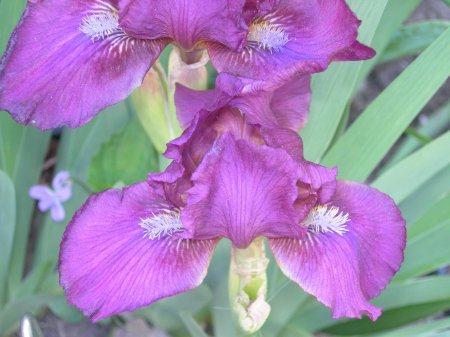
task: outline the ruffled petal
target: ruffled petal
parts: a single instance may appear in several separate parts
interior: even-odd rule
[[[265,126],[269,126],[287,128],[298,132],[305,126],[308,119],[311,94],[310,84],[311,78],[308,74],[294,77],[294,78],[275,90],[260,90],[243,94],[234,101],[233,105],[237,107],[248,116],[249,122]]]
[[[173,1],[161,0],[119,0],[120,12],[120,22],[127,33],[139,38],[152,39],[170,38],[183,49],[189,51],[195,48],[201,42],[207,41],[214,44],[225,45],[233,50],[238,49],[244,42],[246,34],[241,13],[244,0],[216,0],[212,1],[194,0],[177,0]]]
[[[179,84],[177,84],[175,95],[175,102],[177,110],[177,116],[183,128],[187,128],[199,112],[203,110],[210,112],[215,112],[227,106],[232,107],[230,103],[237,97],[238,97],[243,93],[244,85],[240,78],[224,73],[217,76],[216,81],[216,86],[214,90],[194,90]]]
[[[140,183],[122,190],[109,190],[93,196],[86,203],[76,214],[65,233],[61,247],[59,271],[60,271],[60,282],[64,289],[69,302],[95,321],[102,319],[111,315],[149,305],[157,300],[189,290],[199,285],[205,277],[207,269],[216,241],[212,240],[202,241],[184,240],[177,237],[177,232],[181,230],[178,213],[171,209],[171,205],[167,202],[161,189],[153,188],[146,183]]]
[[[241,53],[228,49],[224,46],[210,46],[209,51],[212,62],[219,72],[227,72],[255,80],[269,80],[273,82],[283,82],[298,73],[302,74],[319,72],[325,70],[331,61],[350,61],[367,59],[373,57],[375,51],[362,45],[356,41],[359,22],[344,0],[317,1],[313,0],[281,0],[276,3],[270,0],[259,3],[257,13],[249,23],[249,32],[247,38],[247,46]]]
[[[406,239],[405,222],[393,200],[386,195],[365,185],[349,182],[338,182],[336,193],[327,205],[316,208],[305,222],[309,230],[307,238],[303,240],[284,238],[270,240],[270,246],[279,265],[285,274],[324,304],[332,309],[334,318],[348,317],[353,318],[366,314],[373,320],[377,319],[381,313],[381,309],[373,306],[367,301],[379,294],[386,286],[399,269],[402,262]]]
[[[204,110],[211,112],[217,111],[225,107],[238,109],[245,114],[248,123],[257,124],[264,126],[288,128],[297,132],[305,126],[308,118],[311,95],[310,84],[311,77],[307,75],[297,76],[281,86],[269,86],[262,88],[257,88],[254,84],[251,89],[247,88],[248,82],[238,77],[223,73],[216,78],[216,89],[207,91],[197,91],[178,85],[175,96],[175,100],[177,108],[177,115],[183,127],[187,127],[199,111]]]
[[[185,172],[189,175],[193,173],[200,163],[206,153],[212,145],[217,137],[217,131],[213,129],[211,120],[213,116],[204,111],[199,112],[189,126],[183,133],[181,136],[167,144],[167,150],[165,154],[167,158],[173,159],[182,166]]]
[[[295,206],[299,215],[300,215],[301,219],[305,218],[311,210],[317,203],[326,204],[335,193],[337,183],[336,178],[338,173],[336,168],[331,169],[311,162],[306,161],[301,158],[301,160],[297,160],[300,168],[300,176],[298,184],[298,197]],[[293,148],[292,144],[288,144],[288,149],[291,155],[295,154],[295,148]]]
[[[280,148],[286,151],[295,161],[299,163],[303,163],[303,142],[301,138],[298,133],[291,130],[287,128],[275,128],[261,127],[261,135],[264,141],[264,143],[270,147],[276,148]]]
[[[175,101],[177,117],[183,129],[187,129],[196,116],[200,111],[209,107],[213,104],[216,96],[215,90],[203,90],[201,91],[193,90],[180,84],[176,84]]]
[[[230,134],[225,134],[214,145],[205,157],[192,178],[194,187],[187,191],[187,199],[186,206],[182,212],[182,220],[187,231],[195,239],[207,239],[221,237],[228,237],[237,248],[246,248],[257,236],[273,237],[297,236],[305,233],[297,224],[299,220],[293,205],[297,196],[297,186],[298,170],[296,164],[285,151],[264,146],[256,146],[244,140],[235,141]]]
[[[332,197],[335,193],[337,183],[336,178],[338,174],[338,171],[336,167],[331,169],[311,162],[306,161],[302,161],[301,164],[303,170],[302,171],[301,179],[303,186],[308,188],[309,191],[315,195],[316,201],[322,204],[328,203]]]
[[[39,1],[29,2],[21,21],[12,36],[7,50],[0,65],[0,108],[9,111],[15,120],[22,124],[31,124],[41,129],[47,129],[66,125],[72,127],[77,127],[87,122],[101,110],[124,99],[137,87],[141,84],[146,73],[168,41],[148,41],[131,38],[120,28],[115,0],[70,0],[66,1],[54,0]]]

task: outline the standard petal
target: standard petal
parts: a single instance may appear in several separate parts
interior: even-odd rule
[[[367,59],[375,55],[373,50],[356,42],[359,21],[346,4],[344,0],[319,1],[315,0],[281,0],[276,3],[268,0],[258,4],[258,11],[249,24],[249,30],[247,38],[247,47],[241,52],[230,50],[223,46],[210,46],[209,51],[212,62],[220,72],[227,72],[255,80],[269,80],[273,82],[282,82],[299,73],[303,74],[324,71],[330,62],[334,61],[357,60]]]
[[[182,165],[185,172],[190,176],[198,166],[202,160],[205,154],[213,144],[217,136],[217,132],[212,126],[211,119],[216,116],[211,115],[206,111],[202,111],[195,116],[195,118],[181,136],[167,144],[167,150],[165,154],[167,158],[173,159],[178,163]]]
[[[117,11],[114,0],[70,0],[66,1],[54,0],[29,1],[21,21],[12,36],[7,50],[0,65],[0,108],[9,111],[15,120],[22,124],[31,124],[41,129],[47,129],[66,125],[72,127],[77,127],[87,122],[101,110],[126,98],[142,81],[146,73],[167,42],[163,41],[148,41],[130,38],[119,26]]]
[[[326,204],[335,193],[336,187],[337,168],[330,169],[326,167],[307,161],[302,158],[296,161],[300,168],[300,176],[298,184],[298,198],[295,204],[296,209],[301,218],[302,219],[306,217],[311,210],[317,203]],[[294,158],[300,158],[299,155],[295,156],[295,144],[288,144],[284,146]]]
[[[264,143],[270,147],[276,148],[280,148],[286,151],[296,162],[303,163],[303,142],[301,138],[298,133],[291,130],[287,128],[282,128],[274,127],[270,128],[266,127],[261,127],[261,135],[264,141]]]
[[[53,191],[48,187],[44,185],[35,185],[30,188],[29,192],[29,196],[34,199],[39,201],[38,202],[38,206],[41,212],[45,212],[51,208],[55,201],[56,196],[55,195]]]
[[[248,116],[249,122],[259,124],[265,126],[270,126],[286,128],[299,132],[305,126],[308,119],[311,94],[310,84],[311,76],[307,75],[301,75],[296,77],[274,90],[260,90],[243,94],[232,103]]]
[[[170,38],[183,49],[189,51],[193,49],[201,42],[208,41],[215,44],[224,45],[233,50],[237,49],[243,44],[246,34],[241,13],[244,0],[216,0],[212,1],[194,0],[174,0],[170,1],[164,0],[119,0],[120,14],[120,22],[126,32],[136,37],[150,39]]]
[[[393,200],[386,195],[365,185],[349,182],[338,182],[336,193],[327,205],[320,207],[337,212],[324,212],[309,219],[314,219],[307,238],[303,240],[284,238],[270,240],[270,246],[279,265],[285,274],[324,304],[332,309],[334,318],[348,317],[353,318],[366,314],[373,320],[377,319],[382,310],[371,305],[368,300],[378,295],[386,286],[399,269],[402,262],[406,239],[405,222]]]
[[[194,186],[187,193],[187,199],[186,206],[182,212],[182,221],[190,235],[195,238],[204,239],[223,237],[229,238],[237,248],[245,248],[258,236],[274,237],[285,236],[296,236],[304,233],[297,224],[299,220],[293,206],[297,195],[296,183],[298,178],[298,172],[296,164],[285,151],[264,146],[256,146],[244,140],[235,141],[230,134],[225,134],[214,145],[204,159],[192,178]]]
[[[244,86],[240,78],[228,74],[222,73],[216,79],[216,86],[214,90],[194,90],[178,84],[176,88],[175,97],[175,102],[177,110],[177,116],[183,128],[187,128],[189,124],[193,121],[196,115],[202,110],[206,110],[210,112],[216,111],[228,105],[235,98],[240,96],[243,92]]]
[[[177,117],[183,129],[189,128],[189,126],[195,118],[195,117],[201,110],[205,109],[213,104],[216,95],[214,90],[205,90],[199,91],[188,88],[180,84],[176,84],[175,101]]]
[[[300,75],[280,86],[269,86],[258,88],[253,84],[251,88],[247,88],[248,82],[238,77],[223,73],[217,77],[215,90],[197,91],[178,85],[176,92],[175,99],[177,110],[177,115],[183,127],[187,127],[192,121],[197,113],[202,110],[213,112],[225,107],[232,108],[237,108],[246,115],[246,119],[250,123],[270,127],[279,127],[291,129],[297,132],[305,126],[308,118],[311,94],[310,85],[311,76],[307,75]]]
[[[59,269],[60,273],[60,282],[64,289],[69,303],[73,304],[94,321],[125,311],[130,311],[150,304],[159,299],[192,289],[201,283],[205,275],[216,241],[212,240],[200,241],[179,239],[167,226],[178,219],[176,213],[172,213],[161,189],[152,188],[146,183],[140,183],[122,190],[109,190],[93,196],[87,202],[76,214],[65,233],[61,248]],[[155,219],[163,221],[155,227],[148,227],[155,224]]]
[[[333,195],[335,194],[336,186],[337,183],[336,178],[338,174],[338,170],[336,167],[331,169],[330,168],[306,161],[302,161],[301,164],[302,169],[302,173],[301,177],[302,187],[307,187],[311,193],[315,195],[317,202],[324,204],[328,203]]]

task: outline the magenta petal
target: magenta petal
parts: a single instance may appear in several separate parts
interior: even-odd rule
[[[136,37],[148,39],[170,38],[183,49],[189,51],[195,48],[198,43],[206,41],[224,45],[234,50],[242,45],[246,34],[240,13],[243,5],[244,0],[216,0],[212,1],[194,0],[176,0],[172,1],[162,0],[119,0],[120,12],[120,21],[126,32]]]
[[[303,163],[303,142],[301,138],[298,133],[291,130],[287,128],[273,128],[261,127],[261,135],[264,140],[265,144],[271,147],[276,148],[280,148],[286,151],[296,162]]]
[[[257,124],[269,127],[279,127],[291,129],[297,132],[305,126],[308,118],[311,94],[310,85],[311,76],[307,75],[297,76],[280,86],[265,86],[258,88],[254,84],[247,88],[248,81],[222,72],[217,78],[215,90],[206,91],[197,91],[178,85],[175,96],[175,100],[177,108],[177,115],[183,127],[187,127],[192,121],[197,113],[202,110],[213,112],[225,107],[238,108],[246,117],[248,123]]]
[[[176,84],[175,101],[177,117],[183,129],[186,129],[191,124],[195,117],[201,110],[205,109],[213,104],[216,96],[215,90],[205,90],[201,91],[193,90],[180,84]]]
[[[214,112],[230,104],[235,98],[239,98],[243,91],[243,83],[240,78],[223,73],[216,78],[216,86],[214,90],[194,90],[181,85],[177,84],[175,95],[175,102],[177,109],[177,116],[183,128],[186,128],[194,119],[197,114],[202,110],[206,110],[210,112]]]
[[[300,169],[300,177],[298,185],[298,199],[296,203],[296,209],[302,219],[307,216],[310,211],[317,203],[326,204],[334,194],[336,189],[336,183],[337,169],[335,168],[331,169],[302,159],[298,162]],[[289,150],[292,157],[295,150],[295,147],[293,151],[293,146],[288,144],[288,149]]]
[[[294,208],[294,203],[297,196],[297,183],[298,170],[296,164],[285,151],[264,146],[256,146],[243,140],[235,141],[230,134],[226,134],[217,141],[202,162],[192,178],[194,186],[187,193],[186,207],[182,212],[183,223],[192,237],[202,239],[225,237],[229,238],[236,247],[243,248],[247,246],[257,237],[262,236],[271,237],[296,236],[303,233],[301,228],[297,225],[299,220]]]
[[[261,90],[251,93],[243,94],[235,100],[234,105],[247,115],[249,122],[259,124],[265,126],[276,126],[293,130],[298,132],[305,126],[308,119],[311,94],[310,84],[311,78],[308,74],[295,77],[277,89],[269,91]]]
[[[317,202],[324,204],[328,203],[335,192],[337,183],[336,178],[338,174],[338,171],[336,167],[331,169],[311,162],[306,161],[302,161],[301,164],[303,170],[302,172],[301,179],[302,183],[307,185],[311,192],[314,192],[317,197]]]
[[[361,184],[349,182],[338,182],[336,193],[330,201],[327,207],[338,207],[341,212],[347,213],[350,219],[346,224],[347,233],[325,233],[310,231],[307,238],[303,240],[293,239],[270,239],[270,246],[279,265],[285,274],[324,304],[333,310],[333,318],[350,317],[348,318],[361,317],[364,313],[373,320],[377,319],[382,310],[371,305],[368,300],[378,295],[386,286],[399,269],[402,262],[406,239],[405,222],[392,199],[377,190]]]
[[[204,278],[216,241],[212,240],[204,241],[184,240],[168,235],[152,239],[144,237],[145,231],[139,226],[143,220],[155,216],[158,212],[167,211],[170,207],[160,189],[152,188],[146,183],[140,183],[122,190],[109,190],[93,196],[86,203],[76,214],[65,233],[61,248],[59,269],[60,273],[60,282],[64,289],[69,303],[73,304],[94,321],[125,311],[130,311],[150,304],[157,300],[189,290],[199,285]]]
[[[22,124],[31,124],[41,129],[47,129],[66,125],[72,127],[77,127],[87,122],[101,110],[126,98],[135,88],[141,84],[144,76],[167,42],[161,41],[150,42],[131,38],[124,33],[118,25],[116,2],[111,0],[75,1],[46,0],[29,2],[21,21],[12,36],[7,50],[0,65],[0,108],[9,111],[16,121]],[[111,28],[110,32],[99,33],[99,21]]]
[[[173,159],[182,166],[184,171],[190,176],[198,166],[206,153],[212,145],[217,137],[217,133],[212,126],[213,122],[211,120],[213,116],[216,119],[213,115],[210,116],[207,111],[202,111],[197,114],[189,126],[183,133],[181,136],[167,144],[167,150],[165,154],[167,158]]]
[[[257,12],[249,24],[249,30],[247,47],[242,51],[237,52],[222,46],[213,46],[210,50],[211,61],[220,72],[227,72],[255,80],[265,80],[274,82],[282,82],[299,73],[303,74],[319,72],[325,70],[331,61],[361,60],[371,58],[374,54],[373,50],[360,44],[356,41],[359,22],[344,0],[319,1],[315,0],[281,0],[276,2],[269,0],[260,2],[257,6]]]

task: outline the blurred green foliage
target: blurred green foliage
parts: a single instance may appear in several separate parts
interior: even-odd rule
[[[109,188],[119,183],[126,185],[130,185],[145,180],[148,173],[155,172],[159,169],[158,159],[158,155],[151,142],[137,118],[132,118],[126,126],[102,145],[98,153],[93,157],[88,170],[88,184],[96,191],[101,191]]]

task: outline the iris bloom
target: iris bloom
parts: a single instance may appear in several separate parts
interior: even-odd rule
[[[374,56],[374,51],[357,41],[357,32],[360,22],[344,0],[329,0],[325,1],[311,0],[246,0],[243,13],[248,29],[247,41],[244,50],[232,50],[223,45],[210,50],[211,60],[218,71],[231,73],[235,75],[250,78],[260,84],[268,81],[272,82],[287,81],[293,74],[302,73],[313,73],[325,70],[331,61],[351,61],[368,59]]]
[[[188,1],[146,0],[37,0],[27,2],[27,7],[19,24],[11,37],[9,45],[0,65],[0,108],[9,111],[20,124],[31,124],[41,129],[46,129],[66,125],[72,127],[77,127],[89,121],[100,110],[124,99],[141,84],[145,75],[166,45],[172,42],[182,49],[188,51],[215,44],[224,45],[233,50],[239,48],[245,38],[245,29],[240,27],[241,0]]]
[[[356,42],[358,21],[343,0],[293,0],[265,1],[245,0],[183,1],[151,0],[35,0],[28,2],[25,12],[11,39],[0,65],[0,109],[9,111],[15,120],[22,124],[31,124],[41,129],[63,126],[76,127],[88,122],[101,110],[124,99],[141,84],[145,75],[167,44],[173,43],[181,49],[187,63],[195,62],[202,54],[201,49],[207,48],[216,69],[256,80],[267,79],[287,79],[294,73],[309,73],[321,71],[332,61],[365,59],[373,55],[372,51]]]
[[[329,169],[303,160],[301,139],[295,131],[273,125],[261,126],[252,115],[250,105],[241,104],[246,97],[233,97],[233,91],[240,92],[239,83],[230,82],[222,77],[217,90],[197,97],[187,89],[179,91],[177,100],[179,112],[186,127],[182,136],[169,144],[166,156],[174,160],[164,173],[149,176],[148,181],[119,190],[112,189],[92,196],[76,214],[67,229],[61,246],[60,263],[60,281],[70,302],[95,321],[115,314],[146,306],[160,299],[192,289],[204,280],[214,248],[220,239],[227,238],[236,249],[244,249],[262,237],[268,238],[270,247],[280,267],[288,277],[333,310],[333,317],[361,317],[363,313],[375,320],[382,312],[367,301],[378,295],[399,268],[402,261],[405,244],[405,223],[397,207],[389,197],[374,189],[358,183],[336,180],[336,169]],[[267,110],[267,114],[289,121],[293,114]],[[185,109],[187,100],[201,110]],[[286,106],[295,106],[287,99]]]
[[[52,179],[52,188],[44,185],[35,185],[30,188],[29,193],[31,198],[38,200],[38,206],[41,212],[47,212],[49,209],[51,216],[54,221],[62,221],[65,217],[65,211],[62,204],[70,199],[72,195],[72,183],[70,179],[70,173],[66,171],[61,171]]]

